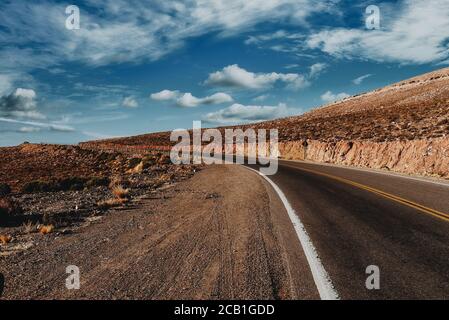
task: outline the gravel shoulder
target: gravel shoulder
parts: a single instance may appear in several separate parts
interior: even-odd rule
[[[270,186],[258,175],[241,166],[233,165],[217,165],[207,167],[189,179],[143,196],[130,207],[111,210],[105,216],[92,218],[68,235],[52,234],[38,237],[28,249],[26,245],[15,254],[0,256],[0,272],[4,277],[4,287],[1,299],[319,299],[305,256],[284,207]],[[66,269],[69,265],[79,266],[81,274],[81,289],[69,290],[65,287]]]

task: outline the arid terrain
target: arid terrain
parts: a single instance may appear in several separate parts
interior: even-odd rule
[[[313,281],[308,273],[304,256],[297,248],[299,244],[281,203],[264,180],[245,168],[233,165],[208,167],[200,172],[191,179],[149,192],[136,200],[131,207],[112,209],[104,215],[88,217],[68,234],[56,232],[48,235],[16,233],[14,242],[8,247],[2,247],[0,269],[5,278],[4,299],[26,298],[47,299],[52,298],[103,299],[265,299],[318,298],[313,292]],[[65,268],[69,265],[77,265],[81,271],[81,290],[68,291],[65,286]],[[253,186],[250,190],[244,190],[247,183]]]
[[[370,92],[347,98],[341,101],[317,108],[303,115],[229,128],[279,129],[279,148],[281,157],[287,159],[306,160],[388,170],[409,174],[449,178],[449,68],[445,68],[419,76]],[[110,145],[135,146],[170,146],[169,132],[94,142],[97,146],[106,148]]]
[[[4,279],[3,289],[0,282],[0,297],[7,299],[51,298],[142,299],[266,299],[319,298],[305,256],[282,202],[265,180],[245,168],[237,166],[172,165],[168,154],[171,144],[168,131],[132,137],[85,142],[73,146],[24,143],[15,147],[0,148],[0,274]],[[281,158],[387,170],[409,174],[449,178],[449,67],[313,110],[303,115],[231,128],[262,128],[279,130],[279,149]],[[422,187],[423,182],[415,182],[419,189],[408,188],[412,183],[398,178],[386,183],[382,176],[330,168],[283,163],[277,179],[298,210],[311,216],[305,219],[315,239],[321,239],[319,249],[331,266],[331,272],[346,297],[361,289],[360,285],[350,292],[347,285],[347,274],[341,274],[341,270],[352,270],[360,265],[347,265],[333,256],[333,250],[341,250],[341,255],[357,255],[345,247],[333,248],[338,242],[331,237],[352,232],[352,226],[359,225],[381,241],[387,228],[378,224],[378,207],[391,219],[396,214],[401,215],[391,225],[403,226],[403,217],[413,216],[416,239],[431,242],[426,224],[442,239],[447,229],[431,219],[427,221],[408,207],[446,220],[445,186]],[[351,194],[355,190],[342,188],[329,174],[338,175],[337,180],[358,178],[360,183],[371,184],[367,189],[379,188],[412,200],[405,209],[356,192],[353,198],[342,198],[340,192]],[[65,267],[76,264],[82,270],[82,291],[70,291],[65,288]],[[447,246],[434,246],[437,253],[428,259],[434,263],[419,268],[444,280],[445,274],[437,269],[446,263],[441,255]],[[446,288],[435,289],[428,283],[428,296],[444,296]],[[385,297],[404,294],[404,286],[397,284]],[[384,259],[392,270],[400,264],[389,257]],[[424,284],[422,274],[411,268],[411,272]],[[412,245],[410,256],[417,257],[417,245]],[[371,214],[364,221],[358,209]],[[355,231],[347,239],[356,239],[362,233]],[[412,298],[423,292],[420,287],[412,292]],[[365,252],[365,239],[361,239],[360,252]],[[349,260],[361,262],[364,258],[351,256]],[[321,213],[339,213],[323,219]],[[354,221],[346,226],[348,213]],[[433,189],[435,193],[427,194],[420,191]],[[373,298],[362,290],[361,297]],[[317,176],[310,175],[313,170],[320,170]],[[341,221],[334,223],[329,222],[342,216]],[[402,237],[390,245],[401,243]],[[423,202],[427,207],[414,206]]]

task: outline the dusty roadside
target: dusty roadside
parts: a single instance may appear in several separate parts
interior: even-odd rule
[[[308,266],[290,221],[280,201],[265,181],[256,174],[243,167],[234,165],[208,166],[188,180],[143,198],[132,208],[112,210],[103,217],[84,225],[71,234],[42,237],[38,244],[17,254],[0,257],[0,270],[5,280],[2,299],[199,299],[273,299],[318,298]],[[69,291],[65,286],[67,265],[77,265],[81,272],[81,289]]]

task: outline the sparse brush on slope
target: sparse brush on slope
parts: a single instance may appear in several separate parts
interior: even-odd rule
[[[27,221],[27,222],[22,224],[23,233],[25,234],[29,234],[35,232],[37,229],[36,224],[35,224],[31,221]]]
[[[115,198],[117,199],[110,199],[101,201],[97,203],[97,207],[101,210],[105,210],[110,208],[117,207],[130,201],[129,200],[129,199],[124,198],[124,199]]]
[[[43,225],[39,227],[39,232],[43,235],[45,235],[53,232],[55,228],[54,225]]]
[[[12,236],[10,235],[0,235],[0,243],[3,244],[7,244],[12,241]]]
[[[120,185],[117,186],[113,187],[112,192],[115,197],[119,199],[127,199],[130,197],[129,193],[129,189],[122,188],[124,187]]]

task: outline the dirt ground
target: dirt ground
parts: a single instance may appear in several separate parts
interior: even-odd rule
[[[4,278],[4,287],[1,299],[276,299],[319,298],[311,274],[292,225],[282,204],[270,187],[261,177],[245,168],[237,165],[208,166],[190,179],[143,197],[130,208],[113,210],[101,217],[93,218],[70,234],[52,234],[41,237],[31,245],[22,244],[22,248],[12,255],[0,255],[0,272]],[[81,273],[81,285],[79,290],[68,290],[64,284],[69,275],[65,272],[68,265],[77,265]]]

